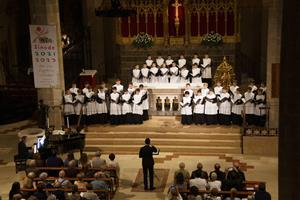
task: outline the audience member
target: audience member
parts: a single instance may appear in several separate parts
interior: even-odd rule
[[[174,184],[177,188],[181,190],[183,189],[187,189],[187,184],[186,182],[183,174],[179,172],[175,177]]]
[[[84,175],[84,173],[78,173],[76,177],[79,179],[75,181],[74,184],[75,185],[79,188],[77,189],[86,189],[87,182],[83,181]]]
[[[192,186],[191,188],[190,186],[190,194],[188,196],[188,200],[202,200],[203,199],[201,195],[198,194],[198,188],[196,186]]]
[[[202,163],[199,162],[197,165],[197,169],[196,170],[192,172],[191,179],[195,178],[197,173],[198,174],[200,175],[196,176],[207,180],[208,179],[208,175],[206,171],[203,171],[203,167]]]
[[[105,174],[102,172],[96,172],[94,176],[95,178],[96,179],[91,182],[93,189],[94,190],[108,190],[109,188],[109,187],[105,181],[103,179],[105,178]]]
[[[244,186],[243,182],[245,181],[245,177],[244,173],[240,170],[239,166],[239,162],[237,161],[236,160],[233,164],[233,167],[229,168],[228,171],[226,178],[226,180],[224,184],[224,190],[231,190],[229,189],[234,188],[240,191],[241,190],[242,190]]]
[[[67,166],[65,167],[69,166],[69,162],[73,160],[75,161],[76,165],[75,164],[76,168],[78,164],[78,161],[75,159],[74,154],[73,152],[69,152],[67,155],[67,157],[64,161],[64,166]]]
[[[168,191],[168,193],[166,199],[167,200],[183,200],[183,199],[180,193],[179,192],[177,187],[175,186],[171,186]]]
[[[58,154],[54,151],[53,151],[51,156],[46,160],[46,166],[49,167],[61,167],[63,166],[63,162],[61,158],[56,155]],[[52,170],[48,172],[49,176],[54,176],[55,178],[58,174],[58,171]]]
[[[205,199],[206,200],[221,200],[221,198],[218,194],[218,190],[215,188],[213,188]]]
[[[29,172],[25,178],[23,184],[23,188],[26,189],[30,189],[34,188],[33,184],[33,180],[36,176],[34,172]]]
[[[68,168],[66,170],[66,177],[75,178],[78,173],[78,169],[76,167],[77,163],[76,160],[70,160],[68,163]]]
[[[221,171],[221,167],[219,163],[216,163],[214,166],[214,168],[215,170],[211,172],[210,173],[210,178],[211,180],[211,175],[212,173],[216,173],[217,175],[217,180],[221,181],[222,182],[224,181],[225,177],[225,172]]]
[[[97,194],[93,192],[93,188],[92,183],[91,185],[90,183],[86,185],[86,187],[87,191],[82,193],[82,194],[81,196],[86,199],[89,200],[99,200],[98,196]]]
[[[81,199],[80,195],[78,191],[78,186],[76,185],[74,185],[71,187],[72,191],[72,192],[67,195],[66,199],[69,200],[79,200]]]
[[[201,178],[201,173],[195,173],[194,177],[190,179],[189,183],[190,187],[195,186],[200,190],[206,190],[207,186],[208,186],[207,184],[207,180],[205,178]]]
[[[220,180],[217,180],[217,174],[214,172],[213,171],[210,175],[211,180],[212,181],[208,182],[209,188],[210,190],[214,188],[215,188],[219,191],[221,191],[222,183]]]
[[[188,180],[190,176],[189,172],[185,169],[185,164],[184,162],[180,162],[179,165],[179,169],[175,171],[174,176],[174,182],[175,184],[175,179],[178,174],[178,173],[182,173],[184,177],[184,180]]]
[[[71,184],[72,185],[69,180],[65,179],[65,171],[63,170],[62,169],[59,173],[59,175],[58,180],[57,178],[53,184],[54,187],[57,188],[70,188]]]
[[[85,166],[90,166],[90,162],[88,161],[88,157],[86,153],[82,153],[80,159],[79,158],[79,162],[78,166],[82,168],[87,167]]]
[[[106,167],[106,163],[105,159],[100,158],[101,156],[101,154],[98,150],[95,154],[95,157],[92,158],[91,163],[92,168],[102,168]]]
[[[258,189],[253,196],[253,200],[271,200],[271,197],[270,193],[266,191],[266,187],[264,183],[260,183]]]
[[[12,200],[14,195],[17,194],[21,194],[20,187],[20,183],[18,182],[14,182],[12,185],[11,189],[9,193],[9,200]]]
[[[39,200],[47,200],[47,195],[45,191],[44,190],[44,185],[42,184],[38,184],[37,186],[37,190],[38,191],[34,192],[33,196],[34,196]]]
[[[36,164],[36,160],[32,159],[28,162],[28,167],[27,165],[25,172],[26,170],[26,174],[30,174],[28,173],[32,172],[37,176],[39,176],[40,172],[36,167],[37,167]]]
[[[237,196],[237,189],[233,188],[231,188],[230,193],[230,197],[226,197],[225,200],[242,200],[238,197]]]
[[[43,172],[39,175],[40,181],[39,180],[38,184],[43,184],[43,187],[46,188],[53,188],[53,187],[50,181],[47,180],[48,176],[49,175],[45,172]]]
[[[118,177],[120,176],[120,167],[118,162],[116,161],[115,160],[115,154],[111,153],[110,155],[109,153],[109,159],[107,163],[107,167],[110,168],[114,168],[116,170],[116,174],[112,174],[111,172],[110,176],[113,177],[115,176]]]
[[[27,159],[31,157],[29,150],[30,149],[26,146],[27,136],[23,136],[18,144],[18,158],[21,159]]]

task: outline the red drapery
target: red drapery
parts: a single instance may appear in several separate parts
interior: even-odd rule
[[[198,36],[198,22],[199,24],[198,19],[198,14],[196,12],[192,12],[194,13],[191,13],[191,36]]]
[[[153,36],[154,36],[154,17],[153,12],[149,12],[147,16],[147,21],[148,19],[147,24],[147,33]]]
[[[129,35],[129,31],[128,26],[129,28],[128,21],[128,17],[122,17],[121,20],[121,33],[123,37],[128,37]]]
[[[207,33],[207,22],[206,13],[202,12],[204,13],[200,13],[200,34],[201,36]]]
[[[144,13],[140,13],[139,16],[139,28],[138,32],[146,32],[146,24],[145,19],[146,21],[145,14]]]
[[[222,35],[225,35],[225,15],[223,11],[219,11],[218,14],[218,25],[217,23],[218,30],[217,32]]]
[[[163,14],[160,12],[157,13],[156,22],[156,33],[157,37],[163,37]]]
[[[130,19],[130,32],[131,36],[137,35],[137,17],[135,16],[131,16]]]
[[[169,35],[172,36],[176,36],[176,32],[175,21],[176,8],[172,5],[175,3],[175,0],[171,0],[169,3]],[[178,32],[178,36],[183,36],[185,33],[185,16],[183,4],[183,0],[178,0],[178,3],[182,5],[178,7],[179,24],[180,23]]]
[[[230,36],[234,35],[234,13],[232,12],[227,12],[227,35]]]
[[[209,15],[209,31],[208,29],[209,32],[213,31],[216,32],[216,13],[214,12],[210,12]]]

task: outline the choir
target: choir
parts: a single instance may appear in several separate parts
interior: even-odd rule
[[[202,59],[198,58],[198,54],[196,52],[189,64],[186,59],[182,53],[176,63],[169,54],[166,60],[159,55],[155,60],[149,55],[144,63],[141,68],[137,65],[133,67],[132,74],[132,83],[202,83],[202,81],[208,83],[209,86],[211,86],[211,78],[212,80],[211,67],[212,61],[206,53]]]

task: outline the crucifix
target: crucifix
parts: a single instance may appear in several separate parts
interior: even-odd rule
[[[178,0],[174,0],[176,1],[171,5],[174,7],[175,7],[175,22],[176,34],[178,37],[179,26],[180,22],[179,21],[179,14],[178,10],[179,12],[178,8],[183,5],[181,3],[180,4]]]

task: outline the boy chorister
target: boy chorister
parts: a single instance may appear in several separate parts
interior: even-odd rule
[[[179,71],[178,67],[177,67],[175,62],[173,62],[171,67],[170,68],[170,76],[171,74],[170,79],[170,83],[179,83]]]
[[[193,90],[191,88],[191,84],[189,83],[187,83],[185,87],[185,89],[183,93],[184,95],[187,90],[189,93],[189,97],[192,98],[193,98],[194,94]]]
[[[265,95],[263,95],[263,93],[261,89],[259,89],[257,95],[255,97],[255,125],[262,127],[264,127],[265,126],[266,118],[265,99]]]
[[[251,88],[251,92],[255,94],[257,93],[257,89],[258,89],[256,85],[255,86],[255,81],[254,80],[250,80],[250,82],[248,86],[249,87]]]
[[[195,83],[202,83],[201,72],[200,68],[198,67],[197,63],[194,63],[192,66],[192,71],[191,73],[192,81],[190,82]]]
[[[142,95],[140,94],[140,90],[138,87],[135,91],[135,94],[133,96],[133,112],[132,110],[133,116],[133,123],[136,124],[142,124],[143,122],[143,114],[142,99]]]
[[[244,98],[243,99],[244,103],[245,115],[246,123],[249,125],[253,125],[254,123],[255,104],[254,103],[255,94],[252,92],[252,88],[250,87],[249,86],[247,90],[244,94]]]
[[[192,124],[192,98],[191,100],[190,95],[188,91],[185,91],[182,101],[181,103],[180,101],[181,111],[181,123],[184,125],[188,125]]]
[[[103,87],[100,87],[98,90],[96,102],[97,113],[98,115],[98,121],[102,124],[103,124],[107,123],[107,119],[108,115],[107,117],[108,110],[107,112],[106,97],[106,93]]]
[[[132,116],[132,97],[130,93],[129,94],[128,90],[125,90],[124,94],[121,96],[122,104],[122,115],[123,123],[131,124],[133,123]]]
[[[147,67],[150,68],[152,66],[153,62],[152,57],[149,55],[148,54],[147,60],[145,62]]]
[[[196,53],[194,53],[192,61],[192,65],[197,64],[198,67],[200,64],[200,59],[198,58],[198,54]]]
[[[201,92],[203,96],[205,96],[209,93],[208,84],[207,83],[203,83],[203,87],[201,88]]]
[[[75,96],[75,100],[74,104],[75,102],[74,108],[76,116],[76,121],[78,121],[80,114],[81,116],[80,124],[83,124],[85,120],[86,111],[86,107],[84,103],[85,103],[85,96],[83,95],[81,90],[80,89],[77,91],[77,95]]]
[[[193,117],[193,121],[196,125],[200,124],[204,124],[205,123],[204,108],[204,101],[203,101],[205,97],[201,94],[201,90],[199,89],[193,99],[194,107],[193,113],[194,113]]]
[[[129,83],[128,85],[128,89],[127,89],[129,94],[130,94],[132,97],[135,90],[135,88],[134,88],[132,83]]]
[[[243,103],[244,103],[242,99],[242,95],[240,94],[240,90],[241,89],[237,88],[232,98],[231,97],[232,105],[232,123],[238,125],[242,125],[242,119]]]
[[[169,80],[168,75],[169,69],[167,68],[165,63],[163,63],[161,68],[159,69],[160,73],[158,74],[160,74],[159,81],[161,83],[167,83],[169,82],[168,78]]]
[[[219,124],[224,125],[230,125],[231,123],[231,99],[230,95],[227,91],[227,89],[223,88],[222,88],[221,92],[217,98],[218,98],[219,104]]]
[[[96,113],[97,115],[96,103],[95,92],[91,89],[93,88],[89,88],[88,92],[86,93],[85,94],[87,114],[87,122],[88,124],[92,124],[96,122]]]
[[[233,96],[238,88],[240,87],[238,86],[237,85],[237,81],[233,81],[232,85],[230,87],[229,93]]]
[[[112,93],[110,95],[110,122],[112,125],[116,125],[120,124],[121,109],[120,100],[120,94],[117,92],[117,88],[115,87],[112,88]]]
[[[70,91],[71,90],[67,90],[65,95],[64,96],[64,110],[65,122],[67,122],[67,117],[69,121],[69,124],[72,124],[74,121],[74,115],[75,113],[73,101],[73,97]]]
[[[202,81],[208,83],[209,88],[211,85],[212,76],[211,71],[211,57],[210,59],[208,55],[206,52],[204,59],[203,57],[202,63],[201,65],[203,69],[202,70]]]
[[[156,58],[156,63],[158,67],[161,67],[164,62],[164,59],[159,55],[157,59]]]
[[[88,92],[88,88],[91,86],[87,83],[85,83],[85,86],[82,90],[83,95],[84,95]]]
[[[169,54],[165,62],[167,66],[167,67],[171,67],[171,66],[174,61]]]
[[[141,70],[142,79],[142,83],[148,83],[149,81],[150,70],[149,69],[146,64],[143,64],[143,66]]]
[[[149,111],[149,103],[148,92],[145,88],[144,90],[144,87],[141,83],[139,86],[139,94],[143,97],[141,98],[142,104],[141,104],[143,111],[143,119],[144,121],[149,120],[148,109]]]
[[[206,124],[209,125],[213,124],[217,124],[217,117],[218,111],[217,98],[213,91],[211,90],[208,91],[210,92],[206,95],[205,100],[205,110]]]
[[[139,69],[139,65],[136,65],[132,71],[132,83],[139,83],[140,82],[141,74],[141,70]]]
[[[180,58],[178,61],[178,66],[179,70],[184,66],[186,65],[186,58],[185,60],[183,53],[182,55],[181,53]]]
[[[180,82],[183,83],[189,83],[190,82],[189,79],[189,70],[185,67],[187,66],[183,66],[180,71]]]
[[[214,88],[214,92],[217,96],[221,94],[223,87],[222,87],[220,82],[217,82],[215,87]]]
[[[152,63],[150,70],[150,83],[158,83],[159,71],[159,70],[156,65],[156,63]]]
[[[122,93],[124,88],[125,87],[121,84],[121,80],[119,79],[117,79],[115,83],[116,84],[111,87],[115,87],[118,93]]]
[[[71,93],[73,96],[74,97],[77,95],[79,88],[77,88],[76,83],[73,83],[71,88],[69,89]]]

